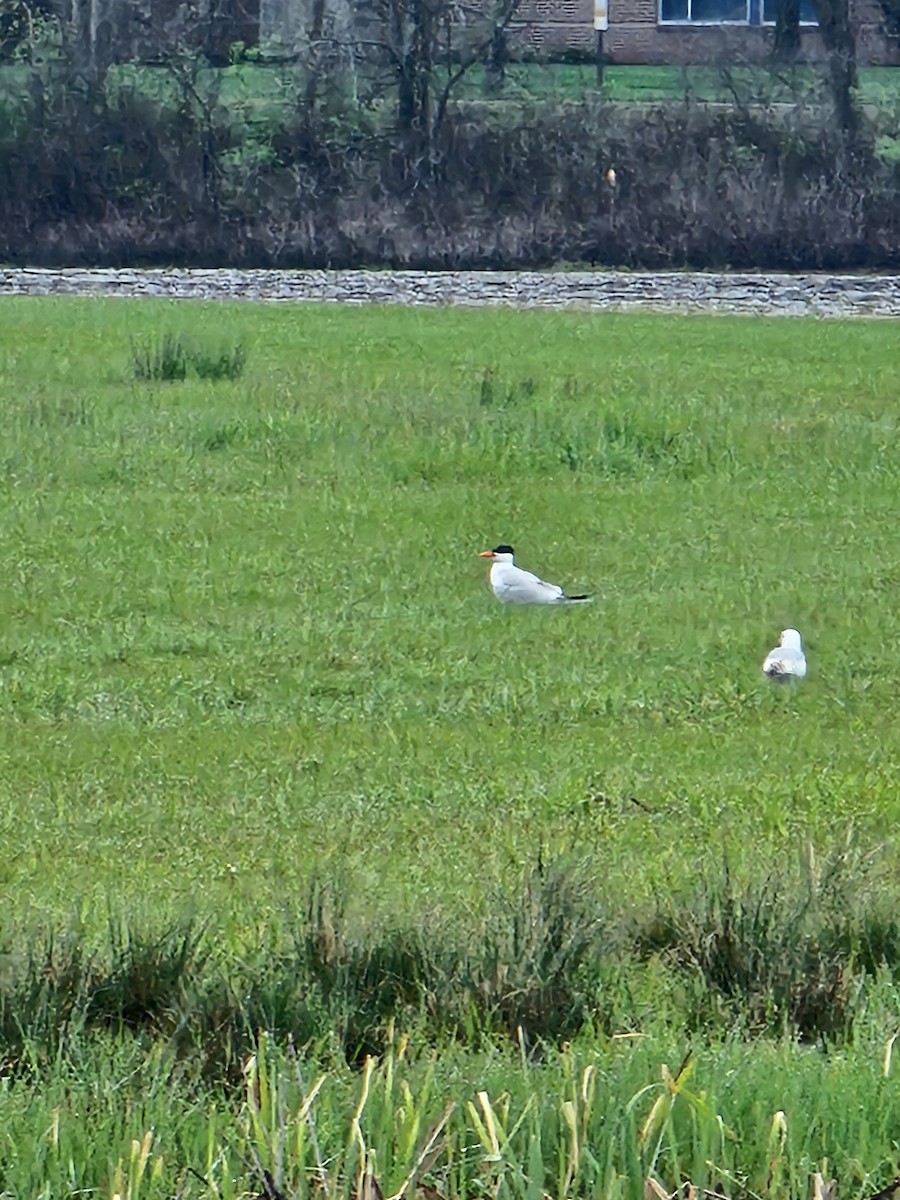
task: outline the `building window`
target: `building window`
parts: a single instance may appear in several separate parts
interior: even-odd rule
[[[818,25],[813,0],[800,0],[800,25]],[[776,24],[777,6],[777,0],[761,0],[762,16],[762,24],[771,25]]]
[[[745,24],[749,22],[749,0],[660,0],[659,19],[661,23],[697,23],[704,24],[741,23]],[[775,0],[769,0],[773,5]]]
[[[707,25],[730,24],[775,25],[778,0],[659,0],[659,22],[663,24],[703,24]],[[800,0],[800,25],[817,25],[813,0]]]

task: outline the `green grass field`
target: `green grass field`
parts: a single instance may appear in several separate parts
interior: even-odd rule
[[[0,301],[2,532],[0,547],[0,880],[7,959],[24,952],[29,938],[73,925],[99,939],[110,917],[152,929],[194,913],[236,958],[276,944],[306,901],[311,877],[341,877],[356,926],[441,920],[468,927],[487,917],[540,857],[573,856],[606,907],[625,916],[645,912],[729,862],[749,882],[814,848],[822,859],[848,838],[879,857],[874,893],[891,906],[898,894],[892,836],[898,817],[898,367],[895,324],[563,313],[9,299]],[[380,1149],[376,1174],[398,1189],[448,1097],[458,1101],[433,1178],[446,1195],[639,1197],[645,1176],[723,1183],[729,1194],[803,1195],[824,1157],[839,1165],[840,1200],[874,1191],[897,1166],[897,1092],[882,1057],[898,1011],[892,978],[875,980],[855,1040],[831,1054],[779,1039],[757,1045],[721,1034],[686,1037],[675,992],[654,966],[615,1011],[635,1005],[635,1043],[597,1031],[530,1066],[509,1048],[406,1057],[411,1097],[378,1067],[361,1140]],[[85,1187],[131,1196],[206,1195],[192,1165],[224,1196],[249,1194],[258,1157],[300,1195],[318,1170],[292,1064],[278,1057],[268,1134],[257,1111],[169,1061],[168,1043],[113,1040],[67,1045],[28,1082],[0,1086],[0,1193],[60,1195]],[[244,346],[248,363],[239,381],[140,382],[131,375],[131,341],[173,331],[209,348]],[[592,607],[506,610],[491,597],[479,550],[509,540],[523,566],[597,598]],[[361,1142],[351,1121],[361,1080],[337,1066],[328,1075],[320,1130],[335,1195],[352,1187]],[[786,624],[804,633],[811,671],[801,688],[773,691],[759,664]],[[479,1087],[512,1097],[497,1148],[465,1106]],[[591,1062],[602,1079],[577,1155],[569,1122]],[[658,1087],[662,1061],[674,1072],[690,1043],[699,1059],[690,1094]],[[114,1170],[152,1127],[150,1170],[127,1186]]]
[[[588,63],[512,63],[501,88],[491,92],[492,98],[516,102],[531,101],[564,102],[599,96],[621,104],[692,100],[732,104],[736,93],[746,104],[768,100],[794,104],[801,93],[807,100],[821,88],[821,79],[814,69],[802,65],[791,72],[723,64],[722,69],[712,66],[657,66],[607,65],[601,89],[597,87],[595,65]],[[273,115],[293,109],[306,81],[301,68],[247,63],[198,73],[201,93],[205,84],[215,85],[219,101],[234,116],[241,116],[250,126],[267,126]],[[178,86],[166,69],[127,65],[112,69],[109,84],[124,91],[132,89],[173,102],[178,98]],[[900,89],[900,71],[894,67],[863,67],[860,71],[860,102],[891,117]],[[30,69],[19,64],[0,66],[0,99],[18,102]],[[484,70],[476,65],[463,78],[453,95],[462,99],[482,99],[485,91]],[[345,83],[348,98],[358,88],[367,93],[365,81],[355,84],[337,75],[331,82],[339,91]],[[390,88],[383,84],[377,90],[379,95],[391,96]],[[438,89],[444,82],[439,69],[434,76]]]

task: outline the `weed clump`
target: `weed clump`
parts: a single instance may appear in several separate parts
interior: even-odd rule
[[[187,358],[184,346],[180,338],[167,333],[158,339],[149,339],[142,341],[132,338],[131,347],[131,365],[134,378],[143,381],[162,381],[167,382],[185,380],[187,373]]]
[[[245,351],[239,344],[233,347],[221,349],[217,352],[212,353],[202,349],[195,349],[188,352],[189,362],[194,372],[199,378],[216,381],[223,380],[233,381],[239,378],[243,372],[246,359]]]
[[[131,339],[131,367],[133,378],[140,381],[155,382],[184,381],[190,372],[199,379],[218,381],[222,380],[235,381],[242,375],[247,357],[242,346],[223,347],[212,350],[186,342],[181,336],[166,333],[157,338]]]
[[[807,1041],[851,1035],[862,980],[886,969],[892,973],[900,966],[900,925],[864,896],[868,861],[851,847],[843,847],[819,865],[808,848],[799,869],[779,868],[760,879],[738,880],[727,862],[720,876],[703,878],[693,896],[663,898],[652,918],[634,931],[635,947],[642,954],[658,954],[693,981],[692,1022],[699,1027],[732,1022],[754,1034],[787,1034]]]
[[[397,1030],[414,1031],[425,1046],[457,1044],[473,1049],[512,1043],[533,1054],[568,1044],[586,1028],[608,1036],[620,1029],[640,1029],[642,1015],[634,996],[652,979],[657,1003],[660,983],[687,1027],[712,1032],[835,1042],[849,1039],[865,1006],[867,984],[900,971],[900,923],[859,892],[866,865],[862,857],[844,848],[818,866],[808,853],[801,872],[774,872],[762,879],[738,880],[727,865],[721,875],[704,878],[693,895],[667,895],[653,911],[629,922],[598,897],[583,862],[542,860],[470,930],[429,921],[364,930],[349,919],[342,888],[314,880],[288,943],[215,968],[202,929],[189,922],[154,936],[111,923],[106,947],[89,947],[77,931],[53,938],[18,961],[7,945],[7,969],[0,991],[0,1061],[13,1071],[24,1059],[49,1061],[74,1031],[114,1029],[168,1038],[181,1056],[199,1057],[209,1075],[228,1078],[262,1029],[281,1042],[318,1044],[354,1066],[386,1052]]]

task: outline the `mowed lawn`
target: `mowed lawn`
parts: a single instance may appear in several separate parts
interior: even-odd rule
[[[898,818],[898,390],[897,324],[532,312],[7,298],[0,301],[0,467],[0,897],[8,915],[51,925],[77,913],[100,926],[110,913],[158,919],[195,911],[232,935],[252,937],[302,902],[311,874],[343,873],[359,913],[479,910],[541,852],[576,849],[625,908],[727,856],[744,871],[759,872],[812,843],[824,851],[853,829],[865,846],[889,838]],[[239,381],[141,382],[132,377],[130,339],[157,339],[171,331],[212,350],[243,345],[247,365]],[[520,564],[597,600],[579,608],[506,610],[491,596],[478,552],[502,541],[514,544]],[[805,636],[810,676],[798,689],[773,690],[760,675],[761,659],[787,624]]]
[[[499,90],[494,82],[487,89],[483,67],[475,66],[462,77],[453,94],[457,99],[500,99],[508,101],[572,101],[598,96],[615,103],[660,103],[690,99],[700,102],[733,103],[736,91],[746,101],[795,102],[801,92],[808,101],[822,77],[808,65],[797,65],[789,72],[752,67],[606,65],[602,87],[597,85],[595,64],[590,61],[578,63],[509,63]],[[252,125],[269,120],[273,113],[292,109],[305,86],[304,70],[277,63],[267,65],[243,63],[199,72],[198,83],[201,91],[212,84],[213,100]],[[150,97],[174,100],[178,90],[167,68],[148,65],[121,64],[112,68],[107,79],[112,88],[126,93],[136,88]],[[895,67],[862,66],[859,70],[859,96],[863,104],[889,113],[900,89],[900,71]],[[19,100],[23,95],[31,68],[22,62],[0,65],[0,100]],[[379,97],[390,95],[381,76],[375,89]],[[437,72],[437,82],[442,85],[443,77]]]

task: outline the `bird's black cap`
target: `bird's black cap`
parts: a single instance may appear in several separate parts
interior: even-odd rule
[[[513,548],[505,543],[494,548],[494,553],[509,554],[514,554]]]

